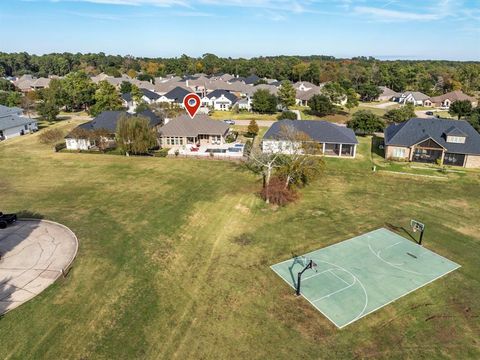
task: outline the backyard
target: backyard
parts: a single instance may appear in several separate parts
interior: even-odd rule
[[[357,160],[327,158],[324,176],[301,191],[301,200],[284,208],[266,206],[257,196],[261,181],[240,165],[229,162],[91,154],[55,153],[50,146],[39,144],[37,134],[12,139],[0,144],[0,166],[1,212],[22,211],[62,223],[74,231],[80,242],[79,253],[67,278],[60,280],[37,297],[0,318],[0,359],[117,359],[228,358],[232,359],[403,358],[479,358],[480,350],[478,255],[480,251],[480,201],[479,172],[449,173],[443,178],[418,176],[423,170],[407,176],[385,171],[372,172],[373,161],[382,166],[380,155],[371,151],[371,137],[361,137]],[[389,224],[406,227],[411,218],[418,218],[427,224],[425,247],[461,265],[460,269],[339,330],[302,298],[295,298],[292,290],[268,267],[296,255],[306,253]],[[66,130],[73,128],[78,120],[52,125]]]

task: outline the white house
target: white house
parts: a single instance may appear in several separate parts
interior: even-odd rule
[[[395,98],[393,99],[401,104],[406,104],[410,103],[415,105],[416,106],[431,106],[431,102],[429,96],[420,92],[412,91],[414,92],[406,92],[401,94],[399,98]]]
[[[33,119],[29,118],[23,117],[23,110],[19,108],[13,107],[13,108],[0,105],[0,141],[18,136],[24,135],[29,133],[36,132],[38,129],[37,121]]]
[[[229,110],[239,99],[233,94],[225,90],[219,89],[212,92],[202,99],[202,105],[208,104],[208,106],[213,108],[214,110],[225,111]]]
[[[304,135],[302,142],[307,143],[316,144],[319,153],[325,156],[351,158],[355,158],[358,141],[354,133],[351,129],[325,121],[305,120],[281,120],[275,122],[269,129],[263,137],[261,146],[264,153],[274,153],[291,154],[298,151],[302,143],[296,140],[296,135]]]

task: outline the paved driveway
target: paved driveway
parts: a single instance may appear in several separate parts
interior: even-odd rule
[[[72,262],[76,254],[78,246],[77,238],[68,228],[56,223],[40,220],[20,220],[15,224],[0,231],[0,315],[11,310],[36,296],[53,283]]]

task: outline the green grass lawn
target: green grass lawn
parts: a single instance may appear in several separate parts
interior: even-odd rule
[[[271,120],[275,121],[280,113],[272,114],[262,114],[250,112],[243,112],[235,113],[231,111],[213,111],[210,115],[211,119],[222,120],[228,119],[237,120]]]
[[[112,155],[54,153],[50,146],[38,144],[38,133],[0,143],[0,170],[1,210],[5,212],[27,210],[69,226],[79,238],[80,246],[78,256],[68,277],[56,283],[39,296],[0,318],[0,359],[222,359],[415,358],[444,358],[467,359],[480,357],[478,310],[480,306],[480,284],[478,271],[480,198],[479,176],[476,172],[444,179],[404,177],[384,172],[373,173],[369,137],[361,138],[357,160],[328,159],[324,176],[302,191],[300,201],[285,208],[269,208],[256,197],[261,181],[238,165],[227,162],[180,159],[124,157]],[[460,264],[461,269],[416,291],[339,331],[303,299],[294,297],[292,290],[268,267],[297,254],[303,254],[390,223],[406,227],[410,218],[418,218],[428,224],[424,241],[427,248]],[[52,125],[67,129],[76,126],[76,121]]]

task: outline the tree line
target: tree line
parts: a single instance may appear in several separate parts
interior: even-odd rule
[[[90,75],[94,75],[102,72],[117,77],[124,73],[142,79],[152,79],[170,74],[182,76],[189,74],[202,73],[209,75],[220,73],[228,73],[245,77],[254,73],[263,78],[296,81],[308,81],[316,84],[328,82],[337,82],[344,88],[353,88],[357,90],[362,85],[369,84],[377,86],[384,85],[396,91],[416,90],[432,96],[455,90],[462,90],[468,94],[480,90],[480,62],[465,62],[428,60],[418,61],[384,61],[369,57],[361,57],[349,59],[339,59],[327,56],[285,56],[257,57],[249,59],[239,58],[223,58],[209,53],[198,57],[182,56],[174,58],[149,58],[103,54],[57,53],[42,55],[33,55],[24,52],[20,53],[0,53],[0,76],[19,76],[25,74],[40,76],[56,75],[63,76],[71,72],[81,70]]]

